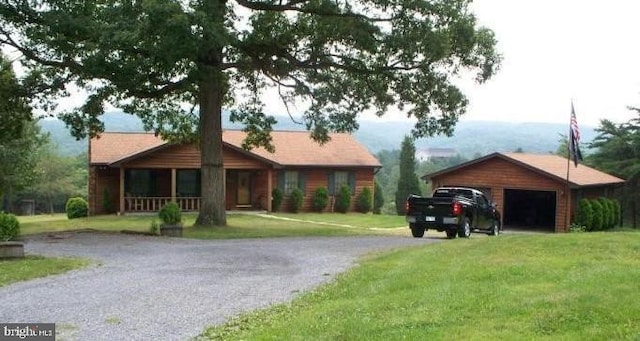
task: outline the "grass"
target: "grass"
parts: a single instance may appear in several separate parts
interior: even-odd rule
[[[247,214],[227,214],[227,227],[211,228],[192,227],[196,218],[196,214],[183,214],[185,228],[183,232],[184,237],[204,239],[249,238],[301,236],[334,236],[399,233],[392,231],[388,227],[396,227],[404,225],[404,217],[375,215],[353,214],[289,214],[279,213],[269,217]],[[124,230],[140,232],[148,232],[153,220],[159,222],[156,216],[148,215],[133,215],[121,216],[107,215],[69,220],[62,214],[29,217],[18,217],[21,224],[21,234],[29,234],[54,232],[83,229],[91,229],[109,232],[116,232]],[[385,228],[389,231],[371,229],[369,228]],[[403,228],[401,232],[407,233],[408,229]]]
[[[302,214],[286,213],[274,213],[273,216],[295,219],[303,219],[309,221],[329,223],[365,228],[393,228],[402,227],[407,228],[407,224],[404,216],[390,215],[379,215],[356,213],[349,213],[345,214],[335,213],[306,213]]]
[[[10,260],[0,260],[0,287],[16,282],[63,273],[71,270],[87,266],[89,262],[88,260],[73,258],[47,258],[39,256],[28,256],[22,259]]]
[[[92,229],[109,232],[117,232],[123,230],[128,230],[142,232],[148,232],[153,219],[158,220],[157,216],[133,215],[123,216],[107,215],[95,216],[84,218],[80,218],[69,220],[65,214],[56,214],[54,215],[44,215],[23,217],[19,217],[21,234],[27,234],[54,232],[87,229]],[[186,225],[192,225],[195,220],[195,215],[183,215]]]
[[[640,339],[640,301],[637,297],[640,286],[640,233],[636,232],[593,233],[501,236],[497,238],[472,238],[468,240],[454,240],[396,251],[364,260],[360,266],[338,277],[336,281],[301,296],[290,303],[243,315],[224,325],[207,329],[200,339],[225,340],[465,340],[514,340],[527,339],[602,340],[606,339],[635,340]]]

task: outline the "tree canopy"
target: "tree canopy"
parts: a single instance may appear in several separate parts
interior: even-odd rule
[[[598,134],[589,146],[595,151],[587,157],[587,162],[597,168],[606,172],[627,180],[623,193],[623,198],[626,208],[628,207],[634,227],[637,226],[637,217],[640,215],[638,205],[640,201],[640,116],[625,123],[618,124],[606,119],[601,120],[600,125],[596,130]],[[628,108],[640,114],[640,108],[633,108]]]
[[[0,53],[0,133],[0,143],[8,142],[22,137],[26,125],[32,118],[32,112],[25,89],[19,82],[15,75],[10,62]]]
[[[32,120],[32,110],[29,103],[27,90],[16,77],[11,64],[4,55],[0,54],[0,198],[5,198],[10,203],[14,192],[31,184],[35,176],[35,166],[37,150],[43,139],[38,128]]]
[[[197,225],[225,225],[220,113],[223,106],[232,109],[232,119],[243,124],[248,134],[244,146],[248,148],[261,146],[271,151],[270,135],[275,119],[266,114],[262,96],[265,89],[274,87],[287,107],[303,106],[302,120],[314,139],[326,143],[330,131],[350,132],[358,128],[358,115],[368,110],[383,115],[394,107],[417,119],[413,133],[417,137],[441,133],[450,134],[459,117],[464,113],[468,100],[452,80],[465,72],[474,72],[481,83],[494,74],[500,61],[493,32],[477,25],[474,15],[468,9],[470,0],[418,0],[414,1],[374,0],[335,1],[323,0],[188,0],[104,1],[6,0],[0,3],[0,43],[21,53],[29,82],[38,91],[33,93],[42,105],[50,105],[49,99],[65,95],[68,83],[78,85],[89,93],[82,106],[61,116],[76,137],[95,136],[105,129],[99,119],[108,103],[140,117],[147,128],[173,141],[198,141],[201,149],[202,203]]]

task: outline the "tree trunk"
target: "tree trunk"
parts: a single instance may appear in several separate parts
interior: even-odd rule
[[[6,192],[7,192],[5,196],[6,196],[8,207],[7,206],[8,213],[16,213],[14,212],[13,201],[13,191],[12,186],[10,183],[9,185]]]
[[[51,196],[47,196],[47,200],[49,205],[49,212],[52,216],[55,212],[54,213],[53,199],[53,195],[49,195]]]
[[[196,225],[205,226],[226,226],[225,197],[225,181],[222,150],[222,135],[221,112],[226,85],[222,68],[223,58],[223,47],[216,32],[225,32],[225,26],[226,0],[207,0],[200,2],[200,10],[208,16],[206,20],[201,49],[204,53],[198,58],[199,94],[199,130],[201,161],[201,205],[199,214],[196,220]]]
[[[199,129],[201,160],[201,205],[199,214],[196,221],[196,225],[205,226],[226,226],[224,171],[222,149],[222,135],[221,114],[223,86],[222,72],[206,66],[207,71],[202,80],[199,87],[200,123]]]

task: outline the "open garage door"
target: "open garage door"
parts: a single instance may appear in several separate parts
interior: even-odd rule
[[[532,229],[537,230],[554,231],[555,227],[556,211],[556,192],[552,191],[518,190],[514,189],[504,189],[504,202],[503,223],[506,228],[510,227]]]

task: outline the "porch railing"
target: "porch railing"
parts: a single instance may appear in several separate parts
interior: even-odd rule
[[[161,207],[172,200],[172,197],[124,197],[125,205],[125,212],[155,212],[159,211]],[[182,211],[198,211],[200,208],[200,197],[177,197],[176,201]]]

